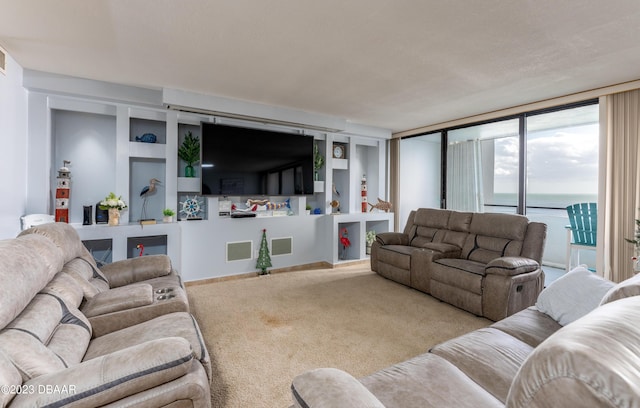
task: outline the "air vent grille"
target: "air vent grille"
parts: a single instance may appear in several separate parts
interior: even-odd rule
[[[272,253],[273,256],[284,255],[288,255],[292,254],[292,237],[286,237],[282,238],[275,238],[271,239],[271,243]]]
[[[253,245],[253,241],[242,241],[238,242],[226,242],[226,262],[238,261],[243,260],[248,260],[252,259]]]

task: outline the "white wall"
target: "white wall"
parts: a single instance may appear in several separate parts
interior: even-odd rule
[[[23,69],[7,54],[6,65],[6,75],[0,74],[0,173],[3,177],[0,186],[0,239],[11,238],[15,237],[20,231],[20,217],[25,214],[26,202],[26,190],[28,161],[27,156],[27,93],[23,86]]]

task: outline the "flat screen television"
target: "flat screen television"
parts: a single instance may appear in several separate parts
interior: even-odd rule
[[[227,196],[284,196],[313,194],[313,137],[303,135],[201,122],[202,146],[202,172],[201,179],[202,195]]]

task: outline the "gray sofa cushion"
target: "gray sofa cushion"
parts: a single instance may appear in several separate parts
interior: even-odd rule
[[[640,295],[640,274],[637,274],[632,277],[624,281],[617,284],[608,291],[605,295],[601,301],[601,305],[614,301],[632,296],[636,296]]]
[[[31,300],[59,271],[63,263],[63,258],[58,248],[49,240],[41,236],[33,235],[10,240],[0,241],[0,280],[4,284],[0,285],[0,327],[4,327],[17,316],[18,316]],[[6,284],[11,282],[15,284]]]
[[[0,332],[0,347],[20,372],[24,381],[43,375],[57,372],[80,362],[89,343],[92,334],[89,322],[79,310],[72,305],[65,303],[63,299],[51,294],[37,294],[21,314]]]
[[[552,334],[559,330],[562,326],[548,315],[541,312],[532,306],[493,324],[490,327],[498,329],[527,344],[532,347],[536,347]]]
[[[180,337],[189,341],[196,357],[204,367],[209,379],[211,379],[212,371],[210,357],[202,339],[200,330],[195,320],[188,312],[177,312],[160,316],[148,321],[94,338],[87,348],[84,360],[88,360],[115,352],[131,346],[164,337]]]
[[[387,407],[454,408],[482,408],[504,407],[502,403],[494,397],[447,360],[430,353],[426,353],[386,368],[360,380],[363,385],[368,389]]]
[[[514,377],[506,405],[515,408],[536,407],[636,407],[640,398],[640,354],[638,344],[640,336],[640,296],[635,296],[600,306],[587,315],[557,331],[535,349]]]
[[[430,352],[447,360],[499,400],[505,403],[512,381],[520,367],[534,348],[504,332],[494,328],[483,328],[440,344],[433,348]]]

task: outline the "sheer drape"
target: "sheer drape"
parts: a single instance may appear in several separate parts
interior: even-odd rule
[[[634,236],[635,224],[634,220],[639,217],[638,212],[640,205],[640,163],[639,159],[640,151],[640,90],[626,92],[607,96],[607,165],[605,195],[606,208],[605,213],[604,249],[605,277],[617,282],[633,276],[631,258],[633,254],[633,245],[623,240]]]
[[[395,139],[391,139],[389,143],[390,165],[389,177],[390,189],[390,201],[395,208],[393,209],[394,213],[394,224],[396,231],[399,229],[400,223],[399,215],[401,204],[399,200],[400,194],[399,195],[400,177],[400,145],[401,139],[397,138]]]
[[[455,143],[448,146],[447,153],[447,191],[446,195],[447,203],[447,208],[461,211],[484,212],[484,202],[482,180],[482,162],[480,141],[474,140]]]

